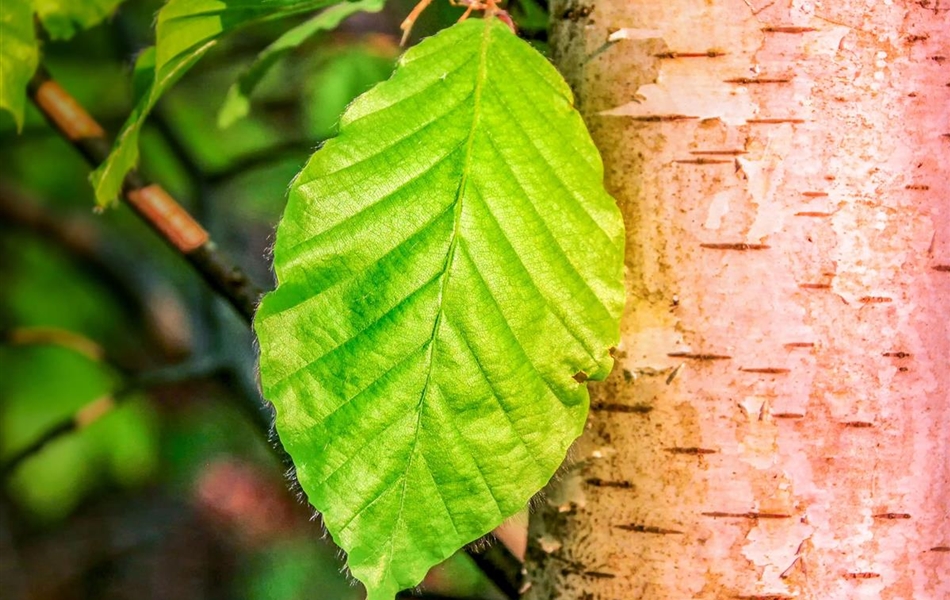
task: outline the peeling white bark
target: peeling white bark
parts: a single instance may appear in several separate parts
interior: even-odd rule
[[[608,185],[624,211],[628,232],[628,305],[615,373],[605,384],[592,384],[592,411],[587,434],[578,442],[568,490],[551,490],[550,502],[532,517],[528,555],[535,599],[787,598],[943,600],[950,597],[950,139],[950,5],[930,0],[911,2],[696,0],[562,0],[553,4],[555,60],[577,91],[578,103],[604,156]]]

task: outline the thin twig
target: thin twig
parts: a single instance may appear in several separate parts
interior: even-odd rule
[[[145,180],[138,172],[133,170],[125,178],[123,185],[123,198],[155,231],[183,256],[211,287],[231,303],[248,324],[252,321],[258,300],[262,293],[241,269],[223,257],[204,229],[162,188]],[[44,68],[40,66],[30,83],[28,88],[31,99],[51,124],[80,151],[92,166],[96,167],[108,158],[111,146],[104,131],[81,105],[55,82]]]
[[[146,333],[148,348],[154,348],[161,356],[161,362],[178,362],[189,353],[190,332],[184,322],[184,307],[175,290],[167,283],[148,276],[122,253],[117,252],[118,240],[107,231],[101,229],[90,219],[52,213],[30,195],[0,182],[0,232],[7,230],[25,232],[51,246],[80,271],[115,296],[124,310]],[[115,349],[132,362],[138,362],[146,352],[139,340],[135,340],[132,346]]]

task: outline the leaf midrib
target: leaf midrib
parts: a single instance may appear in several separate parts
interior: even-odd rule
[[[442,269],[440,289],[437,297],[438,311],[428,343],[429,347],[427,359],[428,367],[425,382],[416,407],[417,417],[413,435],[413,440],[405,470],[403,471],[399,506],[393,532],[390,536],[390,544],[385,568],[387,575],[391,569],[395,537],[395,531],[402,519],[406,490],[413,458],[415,456],[424,405],[431,380],[435,348],[444,315],[443,298],[451,277],[453,261],[459,240],[459,234],[462,212],[462,199],[469,176],[475,133],[480,120],[481,98],[487,72],[487,53],[491,35],[491,16],[487,14],[478,55],[478,67],[473,92],[472,109],[472,122],[468,135],[459,183],[454,202],[454,224],[449,249]],[[446,511],[454,526],[454,521],[447,505]]]

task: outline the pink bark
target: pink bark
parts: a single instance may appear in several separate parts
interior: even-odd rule
[[[578,103],[604,156],[608,185],[624,211],[628,232],[628,304],[615,374],[604,384],[594,385],[589,433],[577,444],[577,462],[533,519],[529,553],[535,598],[842,598],[894,598],[936,600],[950,598],[950,122],[950,7],[933,1],[832,2],[720,0],[554,2],[556,62],[577,90]]]

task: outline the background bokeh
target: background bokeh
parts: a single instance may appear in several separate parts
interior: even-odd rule
[[[360,599],[364,591],[345,576],[339,551],[325,538],[319,520],[297,494],[256,421],[259,400],[254,367],[254,343],[246,326],[126,206],[95,213],[88,164],[29,106],[24,129],[19,135],[9,115],[0,113],[0,462],[32,443],[41,434],[95,400],[109,399],[116,407],[89,426],[56,439],[4,477],[0,499],[0,597],[4,599]],[[334,134],[338,118],[350,100],[390,74],[398,53],[398,25],[414,4],[409,0],[390,0],[383,13],[355,15],[334,32],[317,36],[274,67],[254,95],[250,117],[220,130],[216,116],[230,83],[267,44],[307,16],[261,24],[227,37],[162,99],[142,135],[141,171],[170,190],[210,231],[220,248],[263,288],[273,287],[268,252],[291,179],[321,142]],[[152,28],[160,0],[127,0],[112,19],[65,42],[43,41],[43,62],[54,77],[114,135],[131,109],[131,69],[136,53],[152,43]],[[453,597],[491,599],[501,597],[462,554],[430,573],[424,589]],[[543,50],[547,15],[541,1],[522,0],[509,7],[527,37]],[[451,24],[463,10],[438,0],[426,11],[414,29],[411,42]],[[140,374],[161,373],[150,381]]]

